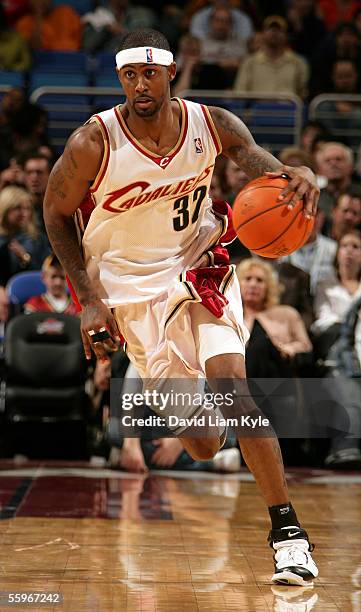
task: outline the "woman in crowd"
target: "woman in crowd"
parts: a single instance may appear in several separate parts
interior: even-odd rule
[[[361,294],[361,232],[355,229],[349,231],[340,239],[334,264],[335,270],[333,274],[318,285],[316,291],[314,307],[315,313],[315,320],[312,326],[312,330],[315,335],[319,336],[326,333],[331,334],[334,329],[337,333],[337,327],[343,320],[348,310],[352,304]]]
[[[361,395],[359,386],[342,365],[342,328],[347,320],[351,311],[360,303],[361,295],[361,232],[354,229],[349,231],[340,239],[335,259],[334,272],[329,278],[319,284],[315,298],[315,311],[316,319],[312,327],[316,341],[316,347],[319,353],[326,361],[329,367],[326,380],[328,392],[334,401],[333,407],[330,412],[328,419],[335,432],[328,455],[325,462],[326,466],[336,469],[361,469],[361,455],[358,445],[357,438],[361,436]],[[361,329],[359,318],[356,312],[355,322],[352,328],[354,355],[356,360],[360,361]]]
[[[302,319],[297,311],[290,306],[280,305],[280,297],[282,289],[270,264],[250,258],[241,262],[237,267],[237,273],[240,283],[244,312],[244,321],[251,334],[248,349],[250,358],[254,340],[258,335],[268,339],[280,357],[279,364],[283,360],[288,370],[289,360],[297,354],[312,351],[312,346]],[[254,366],[248,358],[247,371]],[[256,358],[258,363],[260,358]],[[262,334],[258,333],[262,330]]]
[[[0,193],[0,286],[5,286],[10,277],[19,272],[26,270],[40,270],[45,257],[50,254],[50,247],[46,236],[37,230],[34,223],[32,206],[30,196],[26,191],[21,188],[13,186],[7,186]]]
[[[257,394],[257,403],[270,419],[279,436],[287,438],[294,437],[301,438],[307,435],[301,431],[305,417],[300,410],[302,398],[295,379],[299,372],[299,362],[309,358],[313,349],[301,316],[293,307],[279,304],[282,289],[275,272],[269,263],[259,260],[249,258],[242,261],[237,267],[237,274],[240,284],[244,313],[244,321],[250,333],[246,354],[246,364],[251,392]],[[299,462],[300,451],[293,440],[289,449],[286,441],[281,440],[286,460],[290,464]],[[271,394],[268,379],[273,379]]]

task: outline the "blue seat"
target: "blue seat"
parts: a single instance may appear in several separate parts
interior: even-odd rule
[[[14,87],[23,87],[24,85],[24,73],[16,71],[6,71],[0,70],[0,85],[8,85]]]
[[[52,72],[69,73],[79,73],[88,71],[88,62],[89,60],[88,55],[82,52],[66,51],[36,51],[34,54],[34,59],[33,70],[40,71],[51,73]]]
[[[295,123],[295,117],[296,109],[294,103],[279,101],[281,102],[256,102],[251,105],[251,124],[259,126],[290,127],[292,127]]]
[[[10,303],[18,312],[21,308],[30,297],[40,295],[46,292],[46,288],[42,280],[42,271],[25,271],[17,274],[10,278],[6,287]]]
[[[117,75],[115,71],[111,72],[106,72],[102,73],[100,72],[95,74],[94,85],[97,87],[119,87],[121,90],[121,86]]]
[[[53,6],[57,6],[66,4],[70,6],[80,15],[82,15],[93,10],[93,4],[92,0],[67,0],[66,2],[63,0],[53,0]]]
[[[30,79],[30,92],[40,87],[47,86],[63,86],[84,87],[88,86],[88,75],[82,72],[80,73],[54,73],[34,70],[31,74]]]
[[[96,55],[97,72],[115,72],[116,69],[115,58],[114,54],[109,52],[101,52]]]

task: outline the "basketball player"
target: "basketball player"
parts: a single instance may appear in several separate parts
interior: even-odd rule
[[[271,177],[287,174],[290,182],[280,195],[280,201],[291,207],[302,197],[305,203],[305,215],[314,215],[319,193],[313,173],[306,167],[295,168],[286,166],[256,144],[242,121],[222,108],[211,108],[170,97],[170,83],[175,78],[176,67],[167,41],[161,33],[151,30],[135,30],[126,35],[116,58],[117,72],[126,97],[126,103],[96,115],[72,135],[51,174],[44,204],[44,216],[50,240],[70,279],[82,308],[81,329],[86,356],[90,358],[92,349],[98,359],[106,358],[107,349],[116,349],[120,331],[127,343],[128,356],[150,388],[168,388],[172,380],[186,378],[188,383],[202,375],[217,388],[217,380],[227,381],[241,412],[260,414],[257,406],[238,389],[246,376],[244,355],[247,332],[243,324],[239,286],[222,245],[233,238],[226,204],[211,203],[208,195],[215,159],[221,152],[234,161],[253,179],[266,173]],[[275,552],[274,583],[309,585],[319,572],[311,557],[307,532],[302,529],[289,499],[278,441],[272,434],[266,437],[239,437],[242,454],[268,506],[272,525],[269,541]],[[181,438],[183,446],[196,459],[209,459],[220,449],[219,437],[190,437],[186,437]],[[183,417],[199,416],[205,408],[191,405],[179,408]],[[185,428],[179,427],[172,431],[184,436]],[[83,201],[89,191],[91,197]]]

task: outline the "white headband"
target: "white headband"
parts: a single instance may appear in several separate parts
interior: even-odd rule
[[[128,49],[117,52],[116,63],[117,69],[121,69],[124,65],[137,63],[152,64],[157,64],[165,66],[169,66],[173,61],[173,54],[169,51],[162,49],[151,47],[137,47]]]

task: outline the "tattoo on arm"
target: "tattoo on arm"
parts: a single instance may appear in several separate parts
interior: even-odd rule
[[[63,188],[65,183],[66,179],[63,172],[59,167],[53,171],[52,179],[50,183],[49,182],[49,187],[50,191],[63,200],[66,198],[66,194]]]
[[[77,294],[79,301],[84,297],[89,299],[98,297],[91,287],[88,275],[81,254],[75,224],[72,217],[62,217],[57,217],[48,219],[46,225],[48,235],[54,251],[59,258],[71,281]]]
[[[223,153],[230,158],[251,178],[255,178],[262,175],[268,171],[276,171],[282,164],[273,155],[256,144],[250,132],[243,122],[237,117],[231,113],[223,109],[217,108],[213,108],[211,112],[214,121],[223,146]]]

